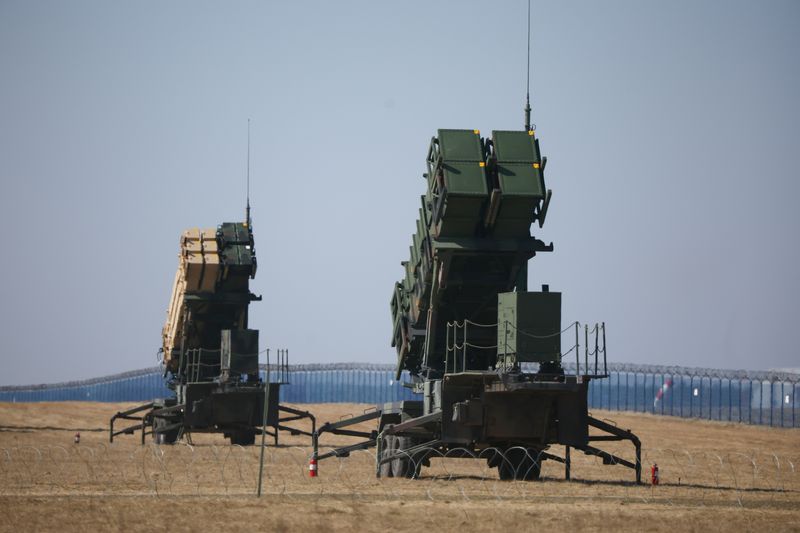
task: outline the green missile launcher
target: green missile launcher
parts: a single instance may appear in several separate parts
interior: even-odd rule
[[[601,457],[605,464],[618,464],[635,469],[637,482],[641,479],[640,443],[635,434],[589,416],[587,406],[588,382],[605,377],[598,362],[600,352],[605,362],[605,326],[595,328],[596,343],[602,330],[603,345],[595,344],[595,367],[576,359],[575,371],[567,372],[562,360],[561,294],[542,284],[542,291],[528,291],[527,262],[539,252],[552,252],[554,247],[531,235],[531,226],[543,226],[552,195],[544,180],[545,161],[534,131],[493,131],[489,138],[481,138],[479,130],[439,130],[428,148],[426,185],[402,279],[394,284],[390,305],[392,324],[392,344],[397,352],[396,379],[409,375],[406,385],[419,393],[422,399],[385,404],[373,412],[321,426],[314,441],[314,459],[345,456],[354,450],[377,446],[376,473],[379,477],[417,477],[432,457],[481,457],[498,470],[500,479],[539,479],[544,459],[564,463],[566,478],[570,476],[570,448]],[[637,459],[630,461],[591,446],[591,440],[628,440],[634,444]],[[365,437],[365,441],[319,455],[318,436],[323,433]],[[378,429],[370,432],[347,428],[371,419],[378,419]],[[546,451],[553,443],[565,446],[564,458]],[[578,354],[578,323],[574,323],[577,344],[566,351]],[[606,434],[590,437],[589,426]]]
[[[405,279],[395,285],[391,303],[393,330],[392,344],[398,351],[397,377],[404,370],[429,377],[440,376],[444,373],[447,356],[446,338],[436,333],[447,330],[447,324],[465,319],[486,324],[497,322],[497,301],[487,301],[499,293],[527,290],[527,261],[538,252],[552,251],[553,247],[531,236],[529,227],[536,222],[543,225],[552,193],[545,188],[544,173],[546,158],[541,158],[538,142],[533,131],[493,131],[490,139],[482,139],[478,130],[447,130],[438,130],[438,135],[431,140],[427,158],[427,191],[423,197],[410,250],[410,260],[404,263]],[[483,369],[494,367],[497,358],[486,352],[471,354],[471,365]],[[496,332],[476,332],[475,342],[497,344]]]

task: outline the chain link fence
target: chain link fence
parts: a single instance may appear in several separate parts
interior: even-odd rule
[[[800,397],[800,374],[781,372],[733,371],[726,370],[609,363],[606,370],[609,377],[591,381],[589,391],[589,408],[617,411],[645,412],[653,414],[784,427],[800,427]],[[315,364],[311,365],[290,365],[289,372],[290,386],[281,387],[281,401],[289,403],[331,403],[336,402],[376,404],[417,398],[404,384],[408,376],[395,380],[395,366],[386,364]],[[117,402],[145,401],[170,396],[172,392],[166,387],[162,369],[155,367],[95,379],[54,384],[0,387],[0,402],[84,401]],[[564,366],[568,374],[576,369],[568,364]]]

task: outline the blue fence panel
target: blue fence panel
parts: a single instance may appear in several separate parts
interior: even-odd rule
[[[663,415],[785,427],[799,427],[800,375],[788,373],[744,372],[704,369],[680,369],[665,367],[622,365],[609,365],[609,377],[590,381],[587,400],[591,409],[642,412]],[[333,365],[293,365],[287,375],[290,384],[281,387],[280,400],[289,403],[312,403],[335,402],[379,404],[386,402],[420,399],[402,384],[410,379],[406,373],[396,381],[393,365],[333,364]],[[165,383],[161,369],[152,368],[133,372],[78,382],[18,387],[0,387],[0,402],[96,401],[105,402],[142,402],[173,395]],[[281,378],[275,371],[269,376],[273,382]]]

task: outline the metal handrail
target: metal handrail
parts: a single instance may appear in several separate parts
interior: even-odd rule
[[[575,342],[569,349],[558,354],[559,364],[565,356],[575,350],[575,375],[587,377],[606,377],[608,373],[605,327],[605,322],[596,323],[590,331],[588,324],[584,324],[584,362],[582,367],[580,359],[580,323],[575,321],[560,331],[555,333],[544,335],[537,335],[519,328],[510,322],[506,320],[503,325],[504,345],[508,353],[508,338],[509,326],[519,334],[538,339],[544,339],[562,335],[571,329],[575,328]],[[460,321],[447,322],[446,339],[445,366],[445,373],[449,373],[451,368],[450,354],[453,353],[452,371],[457,373],[460,365],[462,373],[466,368],[467,348],[482,349],[496,349],[500,342],[498,330],[498,343],[492,346],[475,344],[468,341],[468,335],[469,325],[481,327],[497,327],[499,324],[481,324],[465,319]],[[589,336],[594,333],[594,349],[589,352]],[[459,342],[458,329],[464,330]],[[590,355],[594,355],[594,364],[590,365]],[[601,351],[603,356],[602,361],[602,373],[600,357]]]

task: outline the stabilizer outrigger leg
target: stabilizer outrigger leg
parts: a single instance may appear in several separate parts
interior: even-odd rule
[[[635,470],[636,484],[641,484],[641,442],[639,438],[629,430],[624,430],[610,423],[588,416],[588,425],[608,433],[608,435],[593,435],[588,438],[589,442],[606,441],[620,441],[627,440],[634,444],[635,450],[635,463],[590,445],[575,448],[582,450],[586,455],[594,455],[602,458],[604,464],[611,465],[615,464],[627,467]]]
[[[142,440],[143,444],[147,426],[151,425],[150,421],[152,410],[154,406],[154,402],[150,402],[125,411],[118,412],[111,417],[109,428],[109,442],[113,442],[115,436],[122,434],[132,434],[138,430],[142,430]],[[114,424],[115,420],[130,420],[139,422],[140,423],[121,429],[123,430],[114,431]],[[142,416],[132,416],[143,411],[149,411]]]
[[[317,461],[331,457],[348,457],[351,452],[376,446],[378,432],[374,430],[368,432],[346,429],[344,428],[378,418],[382,415],[382,410],[374,410],[355,417],[340,420],[336,422],[329,422],[324,424],[317,429],[312,436],[313,453],[312,458]],[[351,445],[337,448],[320,456],[319,452],[318,445],[320,435],[327,432],[337,435],[360,437],[366,439],[365,441]]]
[[[316,420],[313,414],[307,411],[304,411],[283,405],[278,404],[278,410],[289,414],[290,416],[279,418],[274,435],[274,440],[276,447],[278,444],[278,430],[288,431],[292,435],[304,435],[314,438],[316,431]],[[312,428],[310,432],[293,427],[284,425],[286,423],[304,419],[310,419]]]

